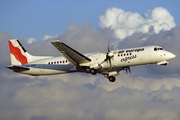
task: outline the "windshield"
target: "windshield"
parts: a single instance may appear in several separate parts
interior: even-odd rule
[[[163,48],[159,48],[155,47],[154,50],[154,51],[163,50]]]

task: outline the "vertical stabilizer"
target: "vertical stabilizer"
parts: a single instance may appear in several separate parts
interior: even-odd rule
[[[26,56],[26,50],[24,48],[17,39],[12,39],[10,40],[9,41],[9,47],[10,51],[11,63],[13,65],[23,65],[28,63],[28,60]]]
[[[47,58],[49,58],[49,56],[33,56],[28,53],[17,39],[10,39],[9,42],[10,56],[11,60],[11,64],[14,65],[23,65],[33,61],[42,59]]]

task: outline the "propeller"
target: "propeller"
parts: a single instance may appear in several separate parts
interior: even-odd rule
[[[106,54],[106,57],[102,63],[99,64],[102,64],[107,61],[108,63],[109,61],[110,67],[111,69],[112,67],[111,58],[114,57],[113,53],[110,52],[110,49],[108,44],[108,50]]]
[[[131,75],[131,71],[129,66],[123,68],[126,70],[126,74],[130,73]]]

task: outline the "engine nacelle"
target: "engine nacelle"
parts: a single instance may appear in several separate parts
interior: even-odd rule
[[[120,73],[116,71],[112,71],[114,72],[110,72],[109,71],[108,76],[118,76]]]
[[[102,68],[100,67],[102,66],[97,63],[93,63],[95,64],[91,64],[90,67],[91,68],[97,69]]]
[[[164,65],[164,66],[168,64],[170,62],[168,61],[160,61],[162,62],[158,62],[157,65],[162,66],[160,65]]]

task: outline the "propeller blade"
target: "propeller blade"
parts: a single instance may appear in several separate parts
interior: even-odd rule
[[[124,68],[127,70],[126,71],[126,74],[130,73],[131,75],[131,71],[129,66]]]
[[[107,53],[111,52],[110,51],[109,44],[108,45],[108,52]]]
[[[127,68],[125,68],[126,70],[126,74],[128,74]]]
[[[112,68],[111,59],[112,58],[109,58],[110,68],[111,69]]]
[[[112,58],[115,56],[111,53],[110,54],[111,51],[110,50],[109,43],[108,45],[108,49],[106,53],[106,57],[103,62],[100,63],[100,65],[104,63],[105,62],[109,63],[107,62],[109,62],[110,66],[111,69],[112,67],[111,57]]]
[[[130,66],[129,68],[128,66],[128,70],[131,75],[131,73]]]

